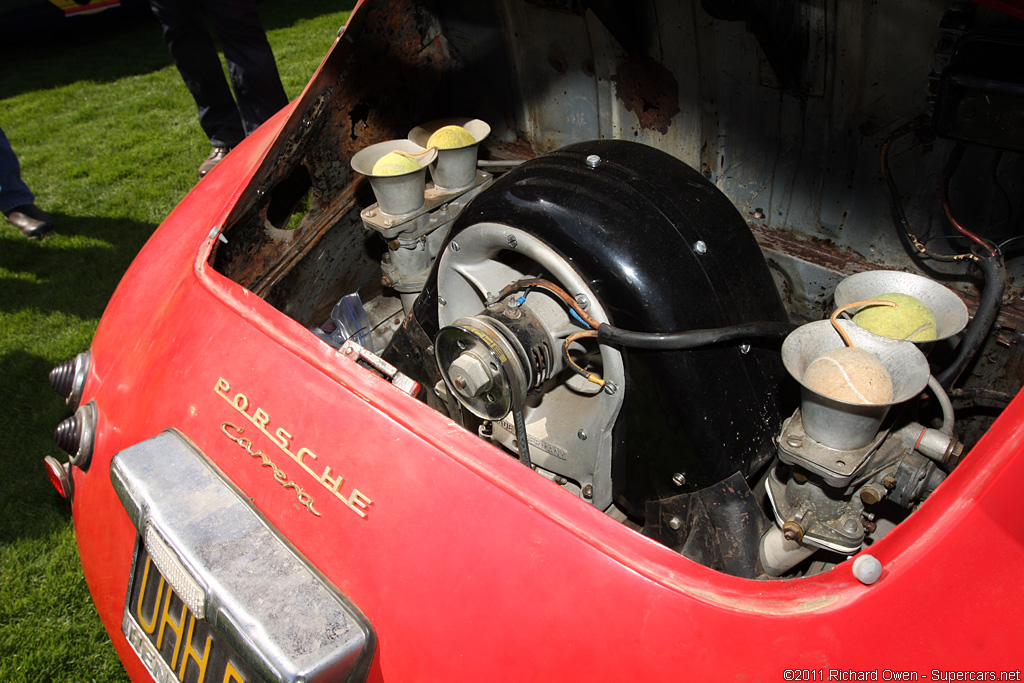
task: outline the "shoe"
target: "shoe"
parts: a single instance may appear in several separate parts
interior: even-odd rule
[[[198,175],[200,179],[208,173],[231,151],[231,148],[226,147],[214,146],[206,160],[200,166],[198,170]]]
[[[55,230],[55,222],[51,216],[33,204],[18,206],[4,213],[8,222],[18,227],[25,236],[34,239],[40,239]]]

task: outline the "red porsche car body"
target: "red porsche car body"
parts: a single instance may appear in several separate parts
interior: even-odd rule
[[[963,112],[988,92],[988,121],[1022,114],[1020,10],[917,0],[867,5],[834,2],[362,2],[303,94],[236,149],[179,204],[134,260],[105,312],[88,353],[63,370],[75,422],[62,426],[70,464],[51,463],[52,478],[70,499],[85,576],[107,631],[133,680],[1018,680],[1024,663],[1024,401],[1018,395],[993,420],[968,409],[942,445],[951,455],[941,468],[924,458],[905,505],[884,507],[904,487],[900,468],[937,428],[935,388],[921,386],[900,419],[922,424],[880,490],[867,473],[835,482],[803,473],[783,447],[799,400],[778,360],[779,343],[725,341],[691,365],[651,361],[704,351],[622,350],[621,356],[576,338],[590,356],[590,381],[563,362],[517,397],[513,374],[494,367],[485,388],[509,380],[511,402],[489,418],[464,383],[474,381],[470,362],[497,351],[487,335],[494,321],[522,320],[492,286],[512,285],[519,276],[551,280],[600,321],[666,334],[675,319],[644,319],[644,309],[722,310],[678,324],[718,329],[765,318],[783,326],[831,313],[834,284],[856,271],[921,271],[943,282],[974,312],[985,298],[970,258],[934,261],[934,269],[912,259],[890,217],[889,194],[876,168],[882,146],[903,145],[892,159],[912,225],[931,253],[991,258],[979,245],[1007,244],[1020,229],[1021,133]],[[373,193],[353,157],[431,120],[477,116],[488,126],[467,193],[426,185],[427,209],[452,213],[421,282],[397,268],[408,235],[375,225]],[[855,545],[817,541],[806,554],[769,572],[769,552],[752,543],[733,547],[713,516],[703,537],[696,502],[679,513],[670,501],[699,495],[736,472],[765,521],[757,538],[803,525],[778,543],[812,535],[808,517],[781,512],[774,485],[804,486],[808,478],[844,501]],[[965,374],[949,383],[956,404],[1020,389],[1020,287],[1010,249],[997,250],[1010,279],[997,321]],[[951,185],[961,220],[982,236],[973,251],[953,240],[931,241],[944,230],[939,184],[954,144],[968,149]],[[361,345],[329,342],[334,301],[359,291],[375,336]],[[538,320],[522,339],[565,310],[534,288],[517,301]],[[449,315],[462,272],[480,296]],[[910,141],[885,137],[899,124],[929,115]],[[681,525],[713,554],[664,539]],[[991,197],[1006,195],[1012,223],[991,221]],[[956,355],[951,342],[935,341],[933,369]],[[971,185],[1001,149],[993,182]],[[512,257],[487,245],[494,224]],[[462,340],[483,340],[469,359]]]

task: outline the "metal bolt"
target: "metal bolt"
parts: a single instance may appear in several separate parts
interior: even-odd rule
[[[786,521],[782,527],[784,538],[791,541],[800,541],[804,534],[804,530],[798,523],[791,521]]]
[[[764,212],[762,208],[755,208],[754,212],[753,213],[753,217],[756,219],[763,219],[765,216]]]
[[[603,388],[604,392],[608,395],[614,395],[617,390],[617,386],[612,382],[606,380]]]
[[[706,243],[702,240],[698,240],[694,245],[694,251],[699,255],[703,255],[707,253],[708,249]]]
[[[492,386],[493,381],[485,363],[474,355],[463,353],[452,362],[448,370],[452,382],[461,394],[469,398],[475,398]]]
[[[852,534],[857,532],[861,525],[854,519],[848,518],[843,521],[842,525],[843,529],[846,533]]]
[[[745,343],[740,345],[739,349],[741,353],[745,355],[749,353],[751,349],[751,345],[749,343]]]
[[[586,295],[582,294],[575,295],[575,299],[582,309],[586,310],[588,307],[590,302]]]
[[[392,278],[388,275],[383,275],[381,281],[382,287],[390,287],[394,284]]]
[[[377,214],[378,213],[374,210],[370,210],[366,211],[365,216],[368,218],[372,218],[376,216]]]
[[[445,301],[447,300],[442,297],[438,297],[438,304],[441,306],[446,306],[447,302]]]
[[[677,486],[683,486],[686,482],[686,478],[684,473],[675,473],[672,478],[673,483]]]
[[[395,239],[388,242],[389,249],[393,250],[397,250],[401,248],[401,241]]]
[[[595,168],[602,162],[601,158],[597,155],[594,154],[587,156],[586,161],[587,165],[591,168]]]
[[[793,448],[798,448],[802,447],[802,437],[797,435],[789,435],[786,439],[787,445]]]
[[[580,428],[577,433],[577,435],[578,439],[582,441],[586,441],[588,437],[588,435],[584,428]]]
[[[453,252],[458,252],[461,248],[458,243],[453,241],[452,243],[451,241],[450,247]]]
[[[672,516],[668,521],[668,526],[673,530],[678,530],[683,526],[681,521],[678,517]]]
[[[897,482],[894,476],[888,475],[883,478],[883,484],[887,489],[891,490],[895,487]]]
[[[584,497],[589,499],[593,497],[593,487],[591,484],[587,484],[582,487],[582,493]]]
[[[515,249],[517,246],[517,238],[513,235],[507,235],[507,243],[510,248]]]

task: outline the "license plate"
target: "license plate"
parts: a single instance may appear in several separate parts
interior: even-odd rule
[[[123,632],[157,683],[255,683],[261,680],[230,646],[205,620],[195,617],[163,577],[140,539],[136,545],[136,550],[122,625]]]

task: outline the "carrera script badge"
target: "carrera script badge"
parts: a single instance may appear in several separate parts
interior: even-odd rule
[[[222,398],[243,417],[271,440],[277,448],[294,461],[322,487],[360,517],[366,519],[373,500],[353,486],[347,496],[343,491],[345,477],[326,464],[319,473],[314,468],[319,469],[319,456],[305,446],[294,451],[296,437],[283,427],[270,428],[271,416],[261,408],[250,405],[249,398],[240,392],[232,394],[230,382],[223,378],[218,378],[215,387],[215,393]],[[272,470],[275,481],[283,487],[295,489],[298,502],[319,518],[320,514],[315,508],[313,496],[298,485],[262,451],[253,449],[253,439],[241,436],[244,430],[230,422],[223,422],[220,430],[253,457],[261,459],[261,465]]]
[[[252,440],[246,437],[240,437],[245,430],[229,422],[223,422],[220,429],[228,438],[237,443],[252,457],[261,459],[262,466],[271,468],[273,472],[273,477],[276,482],[285,488],[295,489],[298,502],[308,509],[312,513],[318,517],[322,515],[313,507],[314,501],[313,497],[289,479],[287,474],[282,470],[262,451],[253,452],[252,448],[253,444]]]

